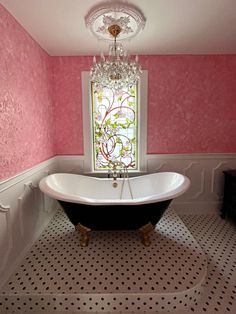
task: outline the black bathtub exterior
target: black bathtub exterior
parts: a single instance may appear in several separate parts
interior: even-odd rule
[[[151,223],[155,226],[161,218],[168,206],[173,199],[169,200],[153,203],[137,205],[89,205],[59,201],[60,204],[64,210],[72,224],[76,226],[79,223],[93,230],[128,230],[137,229],[141,227],[146,224]]]

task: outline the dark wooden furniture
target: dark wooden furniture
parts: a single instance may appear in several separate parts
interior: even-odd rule
[[[236,170],[226,170],[228,171],[223,171],[225,180],[224,185],[224,192],[223,205],[221,211],[221,217],[223,218],[228,217],[232,219],[236,222]]]

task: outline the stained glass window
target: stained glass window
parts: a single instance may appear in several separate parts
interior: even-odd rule
[[[92,117],[93,139],[93,159],[94,170],[104,170],[108,169],[110,163],[116,161],[125,164],[128,170],[138,170],[138,123],[138,113],[137,84],[118,91],[114,91],[110,89],[106,88],[99,89],[92,83]]]

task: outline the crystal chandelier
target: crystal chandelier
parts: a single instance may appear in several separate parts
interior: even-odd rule
[[[141,12],[137,8],[120,3],[113,3],[111,8],[111,4],[108,4],[97,7],[90,12],[85,18],[86,24],[97,38],[105,40],[112,40],[112,44],[110,44],[108,57],[104,57],[103,52],[98,62],[95,56],[94,58],[90,73],[91,81],[98,87],[106,87],[117,90],[131,86],[139,80],[141,73],[141,67],[138,61],[138,56],[132,59],[124,49],[120,41],[129,39],[133,37],[143,29],[145,24],[145,19]]]

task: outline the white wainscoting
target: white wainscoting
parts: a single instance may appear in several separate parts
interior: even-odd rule
[[[30,169],[4,181],[0,182],[0,268],[0,286],[3,285],[15,268],[19,263],[50,220],[56,209],[56,202],[42,194],[38,187],[39,180],[50,173],[57,171],[57,158],[54,157]]]
[[[179,214],[214,213],[219,212],[222,203],[224,179],[223,170],[236,169],[236,154],[222,154],[160,154],[146,155],[146,165],[147,173],[150,173],[164,171],[175,171],[184,174],[190,178],[191,182],[191,187],[186,193],[172,202],[171,205]],[[58,156],[58,165],[61,172],[76,173],[84,173],[84,156]],[[96,175],[105,176],[101,173]]]
[[[0,279],[1,277],[0,285],[4,283],[12,272],[22,259],[28,250],[43,230],[55,212],[56,208],[56,202],[42,194],[38,188],[38,184],[41,178],[51,173],[59,172],[74,173],[80,174],[84,173],[85,156],[56,156],[28,170],[0,183]],[[175,171],[184,174],[190,178],[191,182],[191,187],[186,193],[172,202],[171,206],[177,210],[179,214],[205,213],[205,214],[218,212],[222,203],[224,179],[223,170],[236,169],[236,154],[177,154],[173,155],[163,154],[157,154],[153,155],[146,155],[147,172],[150,173],[164,171]]]
[[[147,172],[174,171],[181,173],[189,177],[191,181],[191,186],[187,192],[172,202],[171,205],[179,214],[202,214],[215,213],[219,212],[222,204],[224,185],[224,179],[223,170],[236,169],[236,154],[178,154],[172,155],[164,154],[162,155],[147,155]]]

